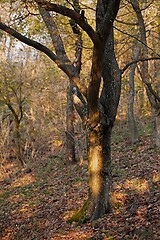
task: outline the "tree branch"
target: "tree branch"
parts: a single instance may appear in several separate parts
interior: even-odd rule
[[[87,106],[84,105],[79,98],[79,97],[76,96],[78,95],[73,94],[73,100],[74,106],[76,110],[82,121],[83,122],[85,122],[87,120],[87,116],[88,112]]]
[[[114,26],[113,25],[114,29],[115,29],[123,34],[127,35],[135,39],[149,49],[155,54],[159,57],[160,57],[160,53],[159,55],[158,53],[153,50],[155,49],[153,49],[146,44],[142,41],[136,37],[128,33],[121,30]]]
[[[127,25],[132,26],[138,26],[138,23],[124,22],[118,19],[115,19],[116,22]]]
[[[134,64],[140,62],[148,61],[153,60],[160,60],[160,57],[150,57],[152,58],[138,59],[137,60],[127,63],[126,66],[125,66],[120,70],[122,75],[132,64]]]
[[[18,115],[15,110],[12,106],[9,99],[6,99],[4,96],[3,98],[5,103],[8,107],[9,109],[12,113],[14,117],[17,122],[21,122],[20,121],[18,117]]]
[[[108,37],[110,33],[110,30],[112,26],[118,12],[119,8],[120,0],[113,0],[108,2],[110,3],[108,4],[104,18],[102,22],[102,25],[101,23],[97,30],[100,35],[104,40],[105,42]],[[102,17],[98,15],[101,15],[101,10],[99,13],[99,5],[97,5],[97,9],[96,14],[97,14],[97,18],[101,18]],[[104,7],[105,9],[105,6]]]
[[[41,44],[36,41],[30,39],[24,36],[12,28],[10,28],[10,27],[6,25],[1,22],[0,23],[0,29],[6,32],[17,39],[26,44],[33,47],[38,50],[46,54],[49,58],[55,62],[59,60],[58,59],[57,57],[50,49],[45,46]]]
[[[142,81],[145,85],[146,89],[148,89],[150,93],[154,96],[154,101],[157,100],[160,104],[160,97],[157,92],[153,89],[151,83],[147,82],[149,81],[144,81],[144,79],[141,72],[139,68],[138,67],[138,72],[142,80]]]
[[[65,72],[70,79],[75,83],[81,92],[86,98],[87,94],[87,89],[85,85],[80,82],[79,77],[77,77],[75,73],[76,71],[75,67],[69,62],[65,62],[59,59],[50,49],[43,45],[39,43],[24,36],[8,26],[0,22],[0,29],[6,32],[22,42],[44,53],[52,60],[56,63],[59,68]]]
[[[101,42],[98,35],[94,30],[87,22],[85,18],[79,13],[78,12],[61,5],[52,3],[46,1],[40,0],[36,0],[37,4],[42,7],[46,9],[45,10],[49,11],[53,11],[60,14],[64,16],[66,16],[74,20],[88,35],[91,39],[94,44],[95,45],[97,46],[102,43]]]
[[[52,40],[53,45],[55,49],[56,55],[57,53],[58,58],[64,61],[68,61],[69,63],[69,60],[67,56],[66,51],[65,51],[63,42],[58,30],[57,26],[54,21],[49,12],[47,11],[43,8],[39,6],[39,11],[42,18],[47,28],[49,33]]]

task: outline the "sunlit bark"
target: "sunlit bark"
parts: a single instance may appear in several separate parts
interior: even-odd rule
[[[90,192],[90,200],[91,202],[89,210],[91,215],[91,219],[96,219],[111,211],[110,197],[111,179],[111,151],[110,147],[111,135],[111,128],[102,128],[102,126],[99,126],[98,128],[93,131],[89,134],[89,170],[90,178],[89,182]]]

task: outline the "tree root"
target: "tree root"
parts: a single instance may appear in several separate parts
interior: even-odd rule
[[[88,209],[90,202],[90,201],[91,200],[87,199],[81,209],[74,214],[68,221],[67,219],[67,223],[71,224],[73,222],[78,222],[78,225],[87,221],[88,219],[86,213]]]

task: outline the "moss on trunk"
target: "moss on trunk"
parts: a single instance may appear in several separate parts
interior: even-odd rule
[[[86,215],[88,208],[89,210],[89,207],[90,199],[87,199],[81,209],[76,212],[68,221],[67,219],[67,223],[71,224],[73,222],[78,222],[78,224],[83,223],[87,220],[87,213]]]

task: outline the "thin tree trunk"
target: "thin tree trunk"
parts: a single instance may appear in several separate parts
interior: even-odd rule
[[[160,147],[160,106],[158,111],[158,108],[155,116],[155,141],[157,146]],[[155,77],[158,81],[157,80],[157,84],[156,88],[159,95],[160,93],[160,62],[157,62],[155,68]],[[160,24],[158,26],[158,34],[160,40]],[[158,41],[158,44],[157,49],[159,49],[160,47],[160,41]],[[159,14],[158,21],[160,22],[160,16]],[[160,10],[160,5],[159,7],[159,12]]]
[[[139,93],[139,99],[138,97],[139,103],[138,114],[141,118],[143,115],[143,111],[144,113],[143,108],[144,110],[144,104],[145,90],[143,82],[142,81],[141,90]]]
[[[136,125],[134,113],[134,103],[135,89],[134,78],[135,74],[136,64],[132,64],[130,68],[129,77],[129,85],[130,89],[129,91],[128,108],[128,120],[129,128],[131,136],[131,143],[133,144],[137,142],[138,136],[137,126]],[[133,51],[133,61],[137,60],[139,55],[139,52],[140,48],[138,42],[134,50]]]
[[[73,85],[71,81],[70,80],[67,90],[67,99],[66,116],[66,161],[69,163],[74,163],[76,162],[75,149],[74,129],[74,112],[73,97],[72,88],[73,90]]]
[[[160,147],[160,112],[159,115],[158,113],[156,117],[155,115],[155,126],[156,124],[155,129],[155,141],[157,146]]]
[[[15,144],[16,156],[20,164],[24,167],[26,165],[24,159],[23,161],[22,152],[22,146],[21,141],[20,128],[19,130],[20,125],[19,120],[18,122],[15,118],[14,120],[14,140]]]
[[[69,84],[67,91],[67,101],[66,120],[66,145],[66,156],[67,162],[73,163],[77,162],[76,159],[75,149],[75,145],[74,121],[74,105],[73,88],[74,86],[72,81],[70,81]],[[70,25],[72,29],[73,32],[77,38],[75,45],[76,47],[75,55],[75,59],[73,64],[79,76],[81,70],[81,66],[82,50],[82,35],[80,29],[74,20],[70,19]],[[79,0],[73,0],[74,9],[75,9],[79,14],[80,10]]]

